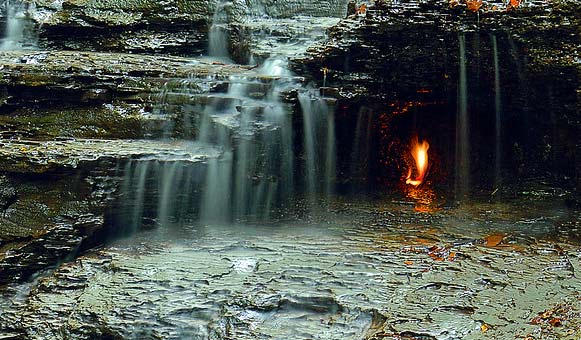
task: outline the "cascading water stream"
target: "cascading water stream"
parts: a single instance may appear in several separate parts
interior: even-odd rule
[[[205,224],[270,220],[274,211],[287,210],[289,202],[304,195],[310,204],[320,203],[318,199],[328,197],[334,192],[335,178],[335,137],[334,112],[329,103],[332,99],[320,97],[315,90],[302,91],[298,96],[305,128],[302,132],[304,143],[296,143],[294,135],[302,133],[293,129],[293,105],[280,100],[284,93],[302,86],[288,69],[287,62],[285,58],[270,58],[247,76],[234,75],[225,80],[212,79],[228,86],[226,90],[190,96],[197,103],[182,107],[192,109],[184,114],[184,120],[192,122],[194,140],[187,143],[220,155],[206,157],[205,166],[186,163],[180,161],[142,160],[130,162],[125,169],[124,197],[132,203],[126,205],[127,225],[131,231],[138,230],[144,219],[150,219],[159,225],[168,225],[196,219]],[[301,181],[299,173],[304,171],[308,178]],[[180,135],[188,136],[185,131]],[[297,149],[302,144],[304,149]]]
[[[27,32],[28,18],[27,16],[28,6],[19,1],[11,0],[5,0],[3,14],[5,22],[4,36],[0,45],[0,50],[6,51],[9,50],[17,50],[34,47],[34,40],[31,36],[30,32]]]
[[[295,186],[295,167],[300,165],[294,154],[302,154],[294,150],[292,117],[290,107],[279,99],[283,90],[297,85],[287,67],[285,59],[271,58],[258,70],[259,78],[270,78],[268,85],[251,79],[232,77],[229,90],[225,98],[238,97],[237,104],[208,106],[205,110],[202,120],[200,140],[205,141],[216,141],[226,152],[226,157],[211,164],[206,177],[201,212],[201,220],[207,223],[231,219],[236,220],[268,220],[273,209],[291,200],[299,190]],[[305,142],[304,154],[306,159],[307,184],[306,195],[313,202],[321,191],[328,195],[333,191],[335,162],[333,114],[326,105],[323,99],[314,97],[310,94],[300,94],[299,97],[305,122]],[[318,150],[313,140],[318,135],[327,135],[331,140],[327,140],[323,150]],[[323,157],[325,164],[319,171],[313,165],[315,157]],[[235,121],[235,130],[223,130],[229,121]],[[259,99],[253,98],[260,89],[265,92]],[[324,185],[316,185],[315,182],[325,176]],[[308,123],[321,118],[325,123]],[[216,185],[219,189],[220,195],[216,195]],[[211,207],[223,207],[217,210]]]
[[[329,106],[326,100],[317,96],[312,92],[299,93],[299,100],[303,114],[303,122],[304,144],[306,190],[308,202],[313,203],[321,192],[327,197],[332,196],[335,179],[336,164],[335,153],[335,133],[334,112]]]
[[[458,108],[456,124],[456,160],[455,189],[457,199],[463,199],[468,195],[470,178],[470,150],[469,129],[468,106],[467,71],[465,34],[459,34],[459,73],[458,96]]]
[[[261,66],[237,75],[185,79],[166,88],[160,96],[156,112],[167,117],[163,137],[166,142],[192,143],[192,147],[204,149],[203,163],[159,160],[145,160],[131,161],[125,168],[125,183],[122,188],[124,200],[128,200],[124,214],[132,231],[137,230],[146,220],[158,225],[168,225],[196,220],[204,224],[218,224],[236,222],[267,221],[297,209],[289,205],[305,197],[309,206],[320,203],[320,199],[328,197],[334,193],[336,172],[335,127],[332,99],[321,97],[318,90],[304,89],[299,79],[289,70],[287,55],[266,58]],[[230,63],[229,34],[231,15],[237,15],[244,6],[232,1],[217,1],[208,38],[208,53],[212,59]],[[298,93],[298,101],[293,101],[291,93]]]
[[[502,103],[499,61],[497,39],[495,35],[492,35],[493,58],[494,66],[494,73],[495,81],[494,79],[495,102],[495,156],[494,179],[494,187],[496,191],[501,186],[502,153],[502,136],[501,132],[502,126]]]
[[[374,115],[372,110],[365,108],[359,110],[355,131],[355,136],[353,142],[353,148],[351,153],[350,172],[351,177],[355,180],[352,186],[352,190],[356,190],[361,187],[368,175],[369,168],[372,132]]]
[[[227,8],[233,4],[229,1],[225,0],[221,0],[216,4],[216,8],[212,19],[212,23],[209,29],[208,36],[208,53],[210,57],[220,58],[230,60],[228,26],[229,22],[228,17]]]

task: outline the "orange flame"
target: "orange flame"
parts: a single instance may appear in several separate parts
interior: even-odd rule
[[[412,180],[412,169],[410,166],[406,179],[406,183],[414,186],[418,186],[423,182],[428,170],[428,155],[429,143],[426,141],[419,142],[417,137],[413,137],[411,145],[411,152],[412,156],[415,161],[415,165],[417,173],[417,176]]]

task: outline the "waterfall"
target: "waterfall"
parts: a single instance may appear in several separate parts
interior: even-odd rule
[[[455,189],[457,199],[462,199],[468,196],[470,180],[470,151],[469,128],[468,107],[467,72],[466,51],[465,34],[459,34],[459,73],[458,96],[458,108],[456,124],[456,160]]]
[[[173,142],[191,144],[192,152],[207,155],[204,162],[192,162],[188,160],[155,158],[130,161],[125,167],[124,174],[122,212],[127,230],[138,230],[147,217],[162,226],[198,219],[203,224],[263,221],[278,217],[281,210],[292,212],[294,199],[305,195],[311,205],[332,195],[335,187],[336,167],[335,124],[332,98],[323,98],[314,90],[304,90],[298,96],[299,106],[282,101],[283,94],[294,92],[301,85],[288,68],[286,58],[269,58],[259,68],[244,76],[230,76],[226,83],[228,88],[220,87],[222,92],[213,92],[191,97],[197,102],[182,108],[190,107],[190,117],[183,120],[191,122],[194,140]],[[295,124],[302,119],[305,131],[294,131]],[[294,109],[300,109],[302,113],[293,118]],[[304,143],[298,142],[298,135],[303,137]],[[303,170],[307,178],[302,180]]]
[[[492,35],[492,39],[494,70],[494,80],[495,102],[495,154],[494,177],[494,186],[495,190],[499,188],[501,184],[502,154],[502,138],[501,134],[502,124],[502,102],[500,80],[500,73],[498,52],[497,39],[495,35]]]
[[[4,36],[0,45],[0,50],[19,50],[25,48],[30,48],[34,46],[34,40],[28,32],[27,32],[29,21],[27,14],[28,9],[26,5],[19,1],[11,0],[5,0],[3,15],[5,20],[5,25]]]
[[[350,164],[350,174],[352,182],[352,191],[362,187],[361,185],[366,182],[369,171],[370,153],[371,147],[373,120],[374,116],[373,111],[367,108],[361,108],[358,114],[358,117],[356,125]]]
[[[304,152],[305,164],[306,194],[309,201],[313,203],[322,192],[327,197],[333,194],[336,172],[335,131],[334,112],[329,106],[326,98],[322,98],[315,95],[311,92],[299,93],[299,101],[302,109],[303,115]]]
[[[221,0],[216,6],[212,21],[208,35],[208,52],[209,56],[217,58],[230,59],[229,44],[229,37],[228,28],[229,20],[227,10],[231,3],[230,1]]]
[[[226,152],[226,156],[209,164],[201,201],[201,221],[205,223],[222,222],[230,220],[240,221],[267,220],[273,211],[291,200],[299,190],[295,186],[295,167],[303,165],[307,172],[306,193],[312,203],[321,195],[328,196],[333,192],[335,175],[335,149],[334,114],[323,99],[310,92],[299,94],[299,100],[303,113],[305,143],[303,151],[294,151],[292,108],[281,100],[282,91],[298,86],[288,68],[286,59],[270,58],[257,71],[256,77],[231,77],[228,91],[221,96],[217,95],[214,102],[205,109],[199,121],[199,141],[215,143]],[[302,164],[295,156],[303,154],[307,164]],[[320,139],[325,143],[317,144]]]

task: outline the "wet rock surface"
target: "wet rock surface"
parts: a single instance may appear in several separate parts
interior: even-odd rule
[[[164,228],[136,235],[135,239],[117,242],[65,265],[32,285],[27,299],[15,299],[2,310],[0,325],[15,337],[47,339],[66,337],[85,339],[107,337],[157,339],[203,338],[220,339],[293,338],[297,336],[318,339],[395,339],[406,336],[427,339],[550,337],[573,339],[579,336],[579,275],[581,256],[578,240],[568,236],[579,232],[579,213],[565,209],[559,202],[530,202],[537,210],[525,209],[519,204],[473,204],[457,210],[427,214],[415,213],[411,205],[386,201],[379,205],[335,204],[336,213],[320,215],[326,222],[295,222],[258,226],[224,226],[196,225],[182,229]],[[35,322],[40,315],[44,323]]]
[[[393,3],[379,0],[362,14],[353,14],[330,29],[328,40],[310,49],[310,56],[296,63],[296,69],[312,74],[318,82],[322,84],[324,74],[327,84],[335,84],[340,87],[347,99],[357,96],[369,96],[375,100],[377,95],[405,99],[417,97],[417,89],[428,88],[434,92],[433,97],[444,97],[448,88],[454,88],[457,77],[455,68],[458,56],[458,34],[482,37],[472,43],[483,67],[489,63],[483,56],[490,53],[490,47],[485,39],[493,35],[507,37],[519,72],[528,69],[550,73],[555,68],[566,68],[575,74],[579,73],[578,47],[576,29],[579,25],[578,4],[571,2],[555,2],[533,1],[514,11],[505,11],[506,5],[499,2],[488,2],[486,9],[477,13],[466,11],[465,6],[452,7],[445,1]],[[324,67],[328,70],[325,74],[321,71]]]
[[[577,164],[578,154],[578,99],[580,66],[577,28],[579,24],[579,3],[535,1],[521,4],[517,9],[508,11],[505,4],[498,2],[486,2],[478,13],[467,11],[464,3],[454,7],[443,1],[423,2],[409,1],[397,3],[378,0],[363,13],[351,15],[329,30],[329,39],[310,48],[307,56],[292,61],[293,69],[323,87],[321,92],[338,99],[345,116],[359,116],[367,111],[378,139],[390,140],[376,143],[380,149],[389,150],[396,144],[389,136],[394,134],[392,130],[415,128],[429,140],[442,140],[457,133],[446,130],[445,126],[455,126],[460,90],[460,64],[464,63],[466,68],[470,139],[472,145],[490,145],[494,143],[494,101],[499,97],[502,125],[510,130],[501,132],[504,144],[502,152],[508,172],[514,178],[521,176],[537,178],[550,174],[567,187],[579,179],[569,164]],[[455,153],[448,146],[456,142],[453,137],[435,146],[444,163],[453,164],[454,154],[447,159],[445,155]],[[473,158],[481,160],[474,168],[484,169],[490,164],[491,155],[486,153],[486,147],[473,147]],[[397,168],[392,165],[383,167],[379,164],[376,176],[384,176]],[[495,72],[499,75],[500,91],[494,90]],[[388,164],[396,164],[402,152],[396,152]],[[389,181],[397,180],[401,172],[386,176]],[[345,129],[346,138],[354,138],[351,129]],[[359,120],[353,119],[345,125],[357,125]],[[473,183],[485,183],[488,179],[478,178]],[[526,155],[518,150],[524,145],[527,149]],[[465,49],[465,58],[460,57],[460,49]],[[495,43],[497,66],[495,66]]]
[[[220,156],[219,152],[207,146],[192,142],[168,142],[145,140],[106,140],[90,139],[84,140],[74,139],[68,140],[52,141],[28,141],[24,140],[10,141],[0,141],[2,148],[0,152],[0,171],[28,173],[42,173],[61,168],[73,168],[85,166],[103,161],[120,161],[132,159],[158,160],[168,162],[201,162],[209,158]]]
[[[206,54],[208,30],[219,1],[33,1],[37,9],[28,13],[39,26],[39,46],[50,51],[0,51],[0,337],[19,339],[105,338],[174,339],[191,338],[220,339],[312,338],[317,339],[475,339],[504,338],[576,339],[581,336],[579,283],[581,215],[570,190],[581,185],[578,131],[579,86],[578,1],[530,1],[507,13],[502,2],[488,2],[477,15],[445,1],[377,2],[343,20],[348,1],[258,0],[236,1],[225,7],[230,44],[238,50],[233,59],[252,62],[253,66],[226,65],[223,61],[137,54],[50,50],[55,49],[185,55]],[[211,123],[240,140],[272,128],[258,125],[239,134],[241,111],[297,104],[296,87],[280,94],[282,103],[267,97],[275,82],[299,85],[312,80],[338,109],[339,140],[353,138],[356,119],[340,121],[358,112],[382,112],[360,116],[390,126],[398,119],[384,119],[387,111],[394,117],[417,117],[416,108],[431,107],[456,113],[460,36],[467,42],[467,60],[475,102],[491,101],[493,36],[498,42],[505,107],[527,131],[524,139],[536,142],[533,148],[519,140],[506,142],[517,155],[514,166],[518,175],[528,174],[535,187],[519,182],[488,190],[487,199],[504,203],[463,202],[452,209],[415,204],[409,199],[363,203],[349,196],[349,202],[335,201],[328,212],[311,210],[298,201],[290,210],[305,210],[304,216],[263,225],[210,225],[193,222],[196,211],[180,227],[145,213],[146,227],[133,237],[102,245],[111,231],[136,230],[111,221],[159,205],[164,193],[183,177],[192,188],[202,172],[189,170],[221,156],[221,150],[189,142],[174,142],[168,137],[193,138],[197,133],[191,126],[207,105],[234,108],[231,115],[211,115]],[[271,54],[288,56],[297,75],[261,76],[258,64]],[[196,197],[172,197],[178,209],[197,207],[201,191],[192,189]],[[444,152],[434,142],[435,164],[445,167]],[[154,196],[146,198],[136,185],[148,181]],[[388,168],[398,180],[404,171],[396,161]],[[546,181],[567,188],[537,188]],[[247,87],[247,97],[228,90]],[[353,152],[339,143],[340,153]],[[452,135],[454,131],[443,129],[437,134]],[[165,141],[144,140],[164,135]],[[377,144],[378,151],[394,145]],[[569,164],[576,164],[576,177]]]
[[[112,101],[139,102],[155,101],[162,88],[173,79],[187,79],[191,77],[201,79],[209,77],[216,79],[224,79],[233,74],[243,75],[250,67],[235,65],[226,65],[207,61],[175,57],[161,57],[141,55],[59,51],[39,51],[5,52],[0,54],[3,76],[0,85],[4,93],[4,102],[10,104],[22,104],[28,101],[36,103],[40,101],[49,102],[71,102],[77,104],[93,104],[108,103]],[[203,80],[198,83],[192,82],[189,89],[193,95],[196,88],[200,94],[206,91]]]
[[[202,145],[189,142],[158,142],[142,140],[78,140],[73,139],[47,141],[3,140],[0,155],[1,173],[9,174],[0,178],[2,185],[0,196],[1,211],[0,220],[0,246],[2,253],[0,260],[1,284],[22,280],[39,270],[53,265],[86,244],[94,245],[104,242],[108,226],[104,221],[106,212],[112,205],[121,180],[117,172],[122,163],[133,161],[160,163],[201,164],[209,158],[217,158],[221,152]]]
[[[31,1],[36,7],[28,12],[40,28],[39,45],[44,48],[59,49],[92,50],[117,52],[157,53],[194,56],[206,54],[208,42],[208,30],[220,1],[212,0],[180,1],[176,2],[142,1],[64,1],[56,3],[51,1],[37,0]],[[318,1],[290,0],[278,1],[248,0],[231,2],[226,8],[229,24],[241,24],[248,20],[247,16],[255,16],[259,18],[284,19],[307,15],[313,17],[344,17],[347,9],[347,0]],[[73,37],[70,32],[76,32]]]
[[[0,285],[26,279],[38,270],[54,265],[61,259],[74,253],[84,241],[94,237],[103,227],[104,211],[113,189],[108,179],[97,171],[80,170],[75,174],[60,173],[47,177],[28,178],[11,174],[2,176],[4,185],[3,194],[4,207],[0,219],[0,247],[1,251],[0,262]],[[6,190],[10,195],[6,196]]]

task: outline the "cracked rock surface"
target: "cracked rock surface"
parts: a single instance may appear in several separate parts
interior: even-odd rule
[[[160,339],[201,338],[207,339],[330,338],[353,339],[396,339],[407,336],[423,339],[459,339],[510,338],[528,335],[574,339],[581,334],[579,319],[581,254],[578,237],[572,236],[580,229],[578,212],[567,210],[557,202],[533,202],[528,203],[539,210],[520,210],[521,204],[472,204],[460,209],[427,215],[415,213],[408,204],[384,202],[380,205],[336,203],[334,214],[322,214],[310,222],[294,222],[257,226],[192,225],[183,229],[162,228],[136,235],[135,239],[118,241],[61,267],[28,287],[30,296],[6,302],[0,318],[0,325],[11,334],[31,339],[58,339],[63,336],[87,339],[98,337]],[[548,311],[562,322],[560,327],[551,326]],[[15,287],[4,294],[17,294],[23,287]]]

